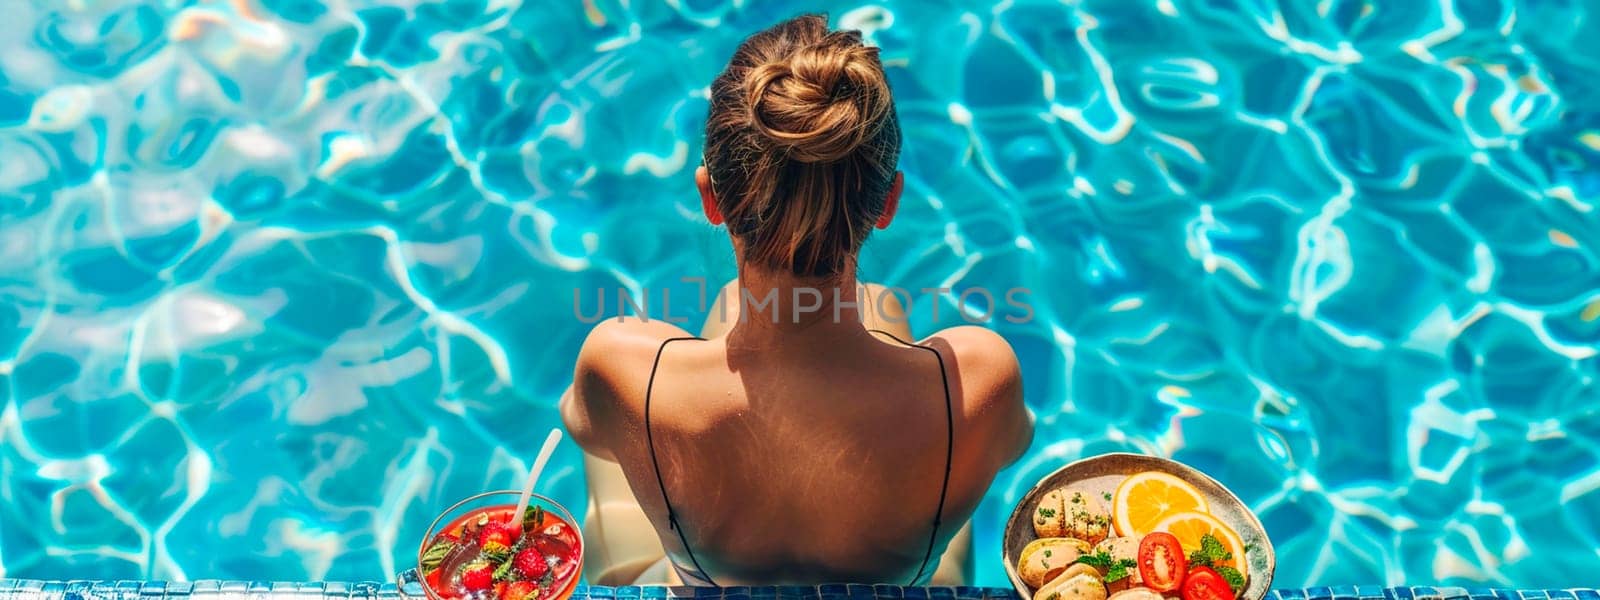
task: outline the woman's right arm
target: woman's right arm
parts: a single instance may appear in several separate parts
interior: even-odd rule
[[[665,339],[689,335],[680,328],[659,319],[644,320],[630,317],[626,319],[608,319],[601,322],[591,331],[580,350],[574,369],[573,383],[562,396],[559,407],[563,422],[575,442],[592,456],[613,462],[617,460],[614,449],[630,441],[623,438],[634,433],[642,422],[642,401],[649,372],[657,350]]]
[[[568,433],[585,452],[595,457],[614,462],[615,458],[610,437],[618,428],[618,396],[607,371],[613,370],[621,356],[618,352],[621,342],[620,321],[608,319],[596,326],[587,337],[579,353],[574,369],[573,381],[561,398],[559,406],[561,416]]]

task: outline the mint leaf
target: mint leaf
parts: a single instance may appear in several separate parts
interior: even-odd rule
[[[1225,579],[1236,594],[1242,592],[1245,582],[1243,575],[1237,569],[1227,566],[1220,566],[1214,570]]]
[[[493,581],[497,582],[504,581],[510,577],[513,564],[514,561],[506,560],[497,567],[493,573],[492,577]]]
[[[446,540],[438,540],[424,552],[420,560],[420,564],[424,575],[429,574],[438,567],[443,560],[454,548],[455,544]]]
[[[522,529],[525,531],[538,526],[544,521],[544,511],[542,507],[538,506],[530,506],[524,513],[522,523]]]

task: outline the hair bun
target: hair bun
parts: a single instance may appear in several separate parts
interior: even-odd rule
[[[756,66],[745,79],[746,98],[753,127],[774,144],[785,149],[792,159],[807,163],[824,163],[842,159],[875,135],[891,108],[891,97],[875,49],[862,45],[859,32],[836,31],[784,58]]]

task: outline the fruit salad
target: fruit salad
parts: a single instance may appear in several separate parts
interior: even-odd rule
[[[1096,492],[1068,485],[1045,493],[1029,514],[1036,537],[1018,556],[1017,574],[1039,600],[1236,600],[1249,579],[1249,549],[1233,529],[1211,515],[1206,498],[1194,486],[1174,475],[1157,471],[1145,471],[1128,476],[1111,492]]]
[[[569,595],[577,582],[582,552],[580,537],[574,525],[539,506],[531,506],[518,518],[514,518],[515,506],[503,505],[474,510],[447,524],[420,550],[419,567],[423,585],[433,600],[562,600]]]

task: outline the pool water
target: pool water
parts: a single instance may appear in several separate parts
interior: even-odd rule
[[[693,277],[719,284],[734,274],[725,236],[701,218],[692,181],[706,109],[706,86],[743,36],[793,13],[792,3],[761,0],[229,0],[13,0],[0,23],[0,577],[379,580],[403,568],[435,512],[479,490],[514,487],[549,427],[587,325],[577,314],[600,293],[671,291],[673,316],[701,319]],[[874,236],[861,258],[863,277],[906,288],[1026,289],[1032,318],[989,322],[1015,345],[1039,428],[1033,449],[999,478],[976,517],[977,583],[1003,586],[997,537],[1010,505],[1037,478],[1074,458],[1120,449],[1171,456],[1214,474],[1258,511],[1279,550],[1278,585],[1397,584],[1593,585],[1600,570],[1600,216],[1600,4],[1591,1],[1153,0],[951,2],[814,3],[882,48],[904,127],[907,192],[895,226]],[[964,323],[985,307],[920,293],[912,311],[917,332]],[[573,508],[586,502],[577,449],[560,449],[541,489]]]

